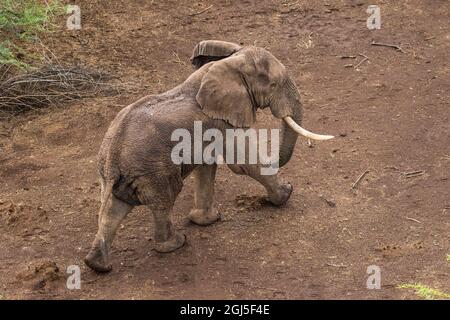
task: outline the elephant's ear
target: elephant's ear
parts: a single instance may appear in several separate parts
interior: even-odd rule
[[[202,79],[199,91],[196,96],[197,101],[205,114],[215,119],[221,119],[236,127],[250,127],[254,122],[256,118],[256,108],[252,102],[249,89],[246,82],[244,69],[248,68],[248,64],[245,59],[245,55],[236,55],[217,62],[212,65]]]
[[[194,49],[192,55],[190,59],[193,66],[197,69],[209,62],[214,61],[220,60],[229,56],[241,49],[241,46],[233,43],[215,40],[204,40],[197,44]]]

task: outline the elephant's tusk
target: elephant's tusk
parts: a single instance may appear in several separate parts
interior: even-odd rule
[[[293,130],[302,135],[308,138],[315,140],[328,140],[334,138],[334,136],[328,135],[322,135],[313,133],[303,128],[294,121],[291,117],[287,116],[282,119],[293,129]]]

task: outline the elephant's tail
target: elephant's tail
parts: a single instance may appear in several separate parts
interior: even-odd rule
[[[114,184],[114,181],[112,180],[106,180],[105,183],[104,189],[101,196],[101,204],[99,212],[99,218],[101,218],[104,214],[107,209],[107,204],[111,197]]]

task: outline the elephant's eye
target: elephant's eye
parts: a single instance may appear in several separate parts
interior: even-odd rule
[[[277,86],[275,82],[272,82],[270,85],[271,90],[272,89],[275,89],[276,87]]]

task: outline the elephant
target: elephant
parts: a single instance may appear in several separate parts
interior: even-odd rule
[[[187,163],[175,164],[171,158],[171,152],[176,142],[171,140],[171,133],[180,128],[193,132],[193,123],[200,120],[205,130],[213,128],[223,131],[227,129],[252,127],[256,120],[256,110],[269,107],[274,118],[281,119],[281,141],[279,149],[279,167],[283,166],[290,160],[299,134],[315,140],[327,140],[334,136],[314,134],[301,127],[302,113],[299,90],[283,64],[266,49],[253,46],[244,46],[217,40],[205,40],[195,46],[191,60],[195,70],[183,83],[164,93],[144,97],[122,109],[112,122],[101,145],[98,158],[98,170],[101,187],[101,203],[98,216],[98,230],[89,252],[84,260],[87,266],[98,272],[107,272],[111,270],[110,253],[112,242],[120,223],[135,206],[145,205],[154,216],[154,250],[164,253],[171,252],[183,246],[187,236],[174,228],[171,215],[175,200],[182,189],[184,179],[192,174],[194,178],[194,205],[188,216],[194,224],[206,226],[220,219],[220,215],[214,205],[214,186],[217,164],[197,163]],[[274,206],[281,206],[290,198],[293,188],[290,183],[281,181],[277,175],[262,175],[260,170],[261,164],[226,164],[236,174],[249,176],[264,186],[267,192],[267,198]]]

